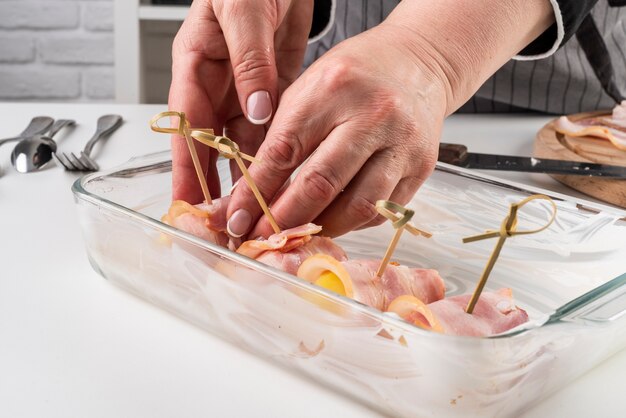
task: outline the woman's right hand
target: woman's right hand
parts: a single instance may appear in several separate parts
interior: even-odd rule
[[[169,98],[169,109],[184,112],[192,128],[213,128],[216,133],[222,133],[237,142],[243,152],[254,155],[265,136],[267,123],[276,109],[281,93],[297,78],[301,69],[312,17],[313,0],[195,0],[192,5],[188,16],[174,40],[173,49],[172,81]],[[184,137],[172,136],[173,178],[173,198],[195,203],[203,200],[193,164]],[[216,168],[217,153],[197,143],[198,153],[203,164],[212,195],[220,196],[220,183]],[[234,181],[242,175],[233,163],[231,170]]]

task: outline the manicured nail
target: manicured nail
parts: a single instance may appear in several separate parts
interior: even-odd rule
[[[272,106],[270,94],[266,91],[256,91],[249,96],[247,100],[247,115],[250,122],[257,125],[265,124],[272,117]]]
[[[227,231],[230,236],[236,238],[242,237],[248,231],[251,226],[252,218],[251,214],[245,209],[239,209],[231,216],[227,224]]]

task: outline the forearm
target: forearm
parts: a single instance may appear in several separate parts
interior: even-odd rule
[[[401,43],[418,65],[427,65],[443,82],[446,93],[446,114],[451,114],[474,94],[473,93],[499,68],[547,29],[554,21],[554,12],[549,0],[405,0],[400,3],[383,25],[392,29],[398,34],[397,42]]]

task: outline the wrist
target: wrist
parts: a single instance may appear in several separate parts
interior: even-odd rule
[[[400,44],[413,64],[427,69],[436,77],[446,93],[446,115],[451,114],[470,98],[481,85],[499,68],[531,42],[553,23],[554,19],[553,9],[548,0],[469,1],[461,2],[454,0],[422,0],[401,2],[383,24],[396,34],[394,39]]]
[[[456,70],[448,63],[452,61],[460,62],[460,59],[453,60],[431,45],[430,41],[421,39],[420,35],[400,25],[396,25],[386,20],[379,26],[380,30],[385,32],[388,40],[386,47],[395,49],[397,59],[394,64],[395,73],[401,78],[402,85],[407,86],[407,90],[416,93],[421,100],[431,100],[435,97],[439,97],[439,105],[435,112],[441,114],[443,119],[451,113],[449,109],[453,107],[456,102],[461,83]],[[378,39],[385,39],[380,35]]]
[[[399,41],[405,37],[404,28],[383,23],[374,28],[347,40],[345,44],[351,43],[354,48],[363,51],[366,56],[370,57],[368,65],[376,69],[378,83],[391,86],[404,97],[402,102],[407,111],[421,116],[428,112],[430,120],[444,120],[452,92],[450,84],[438,64],[438,59],[424,59],[425,56],[433,56],[423,48],[420,55],[421,59],[417,59],[413,49],[409,49],[405,42]]]

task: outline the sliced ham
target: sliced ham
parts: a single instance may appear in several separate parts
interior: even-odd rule
[[[341,261],[324,254],[317,254],[304,261],[297,272],[298,277],[328,288],[362,303],[384,311],[393,300],[402,295],[410,294],[428,302],[432,302],[444,298],[445,288],[443,280],[436,270],[413,268],[391,264],[387,267],[381,279],[376,274],[380,261],[372,260],[357,260]],[[329,280],[341,281],[339,283],[321,282],[319,278],[327,278],[329,272],[332,276]]]
[[[626,150],[626,99],[614,108],[610,117],[595,117],[572,121],[564,115],[555,121],[555,127],[556,131],[566,135],[576,137],[591,136],[608,140],[616,147],[622,150]]]
[[[328,237],[313,236],[322,230],[321,226],[310,223],[280,232],[282,233],[272,235],[266,239],[253,240],[244,242],[237,250],[237,252],[266,264],[295,275],[303,261],[311,255],[319,253],[327,254],[337,259],[343,260],[347,259],[345,252]]]
[[[344,251],[329,238],[315,235],[322,231],[322,226],[309,223],[274,234],[266,239],[251,240],[243,243],[236,252],[291,274],[297,275],[313,282],[323,273],[329,271],[341,278],[341,293],[365,304],[384,311],[392,301],[403,295],[412,295],[428,303],[444,298],[445,284],[436,270],[413,268],[392,264],[388,265],[382,278],[375,276],[380,262],[376,260],[348,260]],[[219,199],[215,199],[211,205],[205,203],[193,205],[183,201],[174,201],[162,219],[165,223],[201,238],[225,247],[230,243],[226,230],[227,221],[226,214],[229,197]]]
[[[612,116],[613,122],[620,126],[622,130],[626,130],[626,100],[623,100],[620,104],[615,107],[612,112]]]
[[[223,197],[225,198],[215,199],[211,205],[204,203],[193,205],[181,200],[172,202],[167,214],[162,217],[162,221],[167,224],[213,243],[226,247],[229,241],[229,237],[226,233],[226,213],[229,197]]]
[[[404,319],[422,328],[452,335],[475,336],[488,336],[502,333],[528,321],[528,315],[524,310],[516,306],[513,300],[511,289],[506,288],[493,292],[483,292],[478,301],[471,315],[465,311],[471,295],[454,296],[431,303],[427,305],[419,299],[413,296],[407,295],[400,296],[390,304],[388,311],[396,313]]]

